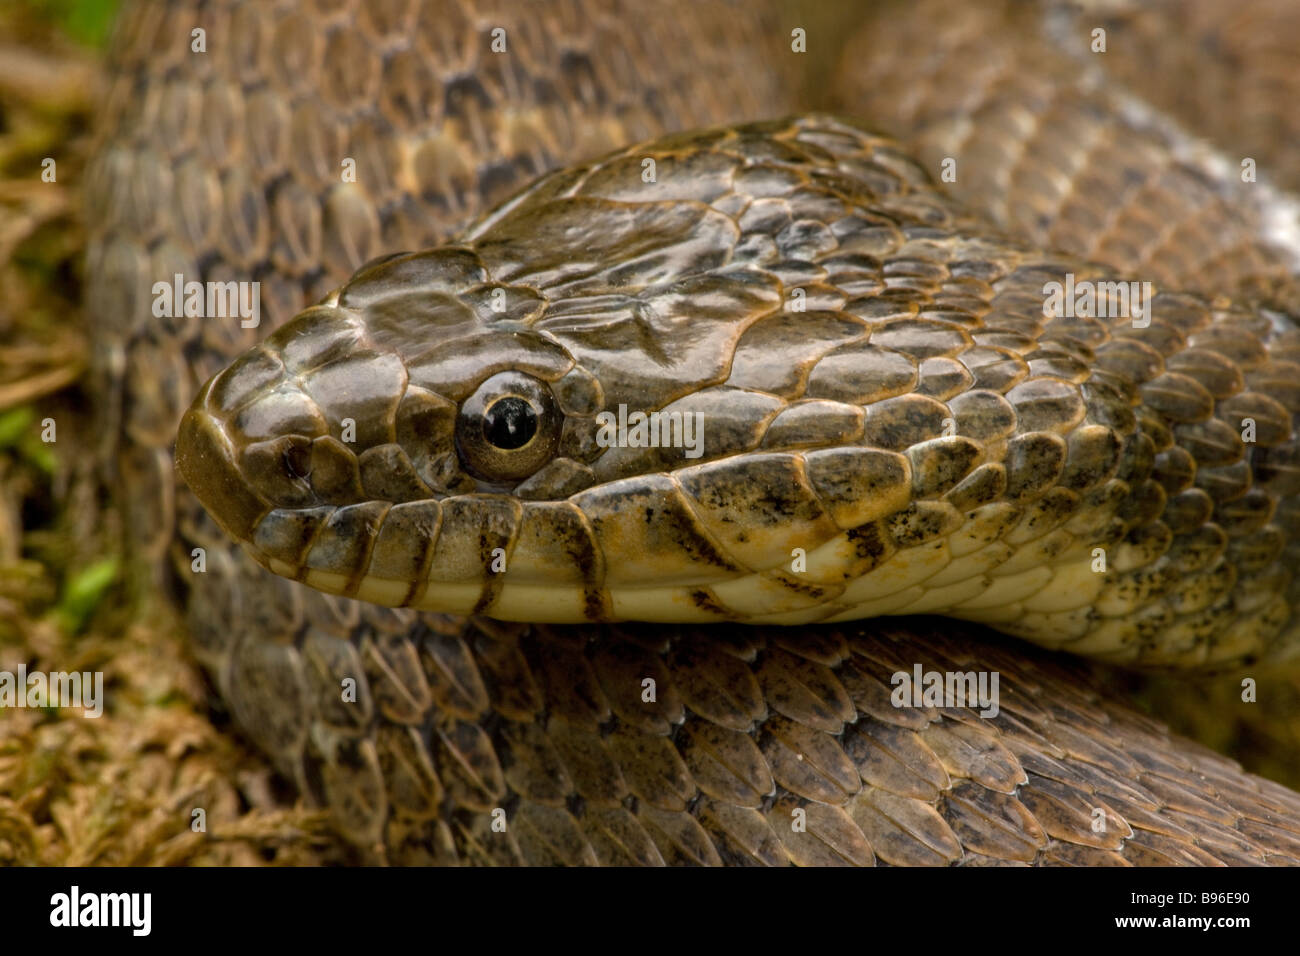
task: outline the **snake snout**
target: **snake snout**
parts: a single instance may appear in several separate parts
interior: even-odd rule
[[[219,421],[202,408],[202,402],[210,387],[210,383],[203,390],[195,404],[184,416],[178,431],[175,456],[178,469],[185,481],[209,513],[225,531],[241,541],[249,539],[259,519],[267,510],[267,503],[251,489],[238,467],[232,445]]]

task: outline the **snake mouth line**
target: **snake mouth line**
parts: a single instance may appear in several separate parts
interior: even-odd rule
[[[851,581],[832,571],[861,543],[861,533],[846,533],[812,549],[808,559],[817,581],[776,569],[707,576],[696,581],[624,581],[618,585],[523,561],[523,572],[514,566],[523,526],[523,508],[517,503],[495,539],[476,533],[477,547],[459,560],[433,562],[444,526],[443,502],[368,502],[360,505],[278,510],[251,488],[233,463],[232,444],[217,420],[199,404],[186,416],[178,437],[177,458],[182,474],[217,520],[269,571],[327,592],[389,606],[410,606],[453,613],[482,613],[503,620],[566,622],[639,620],[677,623],[730,620],[776,624],[799,624],[877,615],[944,612],[967,619],[1006,623],[1009,618],[1023,618],[1019,626],[1045,632],[1086,611],[1101,582],[1082,555],[1057,554],[1057,569],[1048,570],[1028,551],[1006,564],[997,577],[987,577],[981,555],[952,552],[964,535],[960,528],[948,539],[880,554],[868,572]],[[1066,644],[1082,635],[1068,632]]]

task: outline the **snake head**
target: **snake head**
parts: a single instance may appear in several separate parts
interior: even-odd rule
[[[882,141],[830,118],[703,132],[628,151],[544,178],[470,227],[455,245],[372,261],[323,302],[307,309],[206,384],[181,423],[176,455],[181,474],[217,522],[270,570],[327,591],[387,604],[522,620],[803,621],[850,613],[845,588],[915,537],[909,526],[892,533],[880,523],[907,508],[914,492],[913,467],[897,442],[888,449],[864,438],[865,405],[916,390],[921,358],[872,342],[872,322],[845,309],[849,290],[879,290],[879,261],[852,249],[881,242],[881,225],[856,209],[863,196],[844,194],[833,146],[864,160]],[[962,476],[979,462],[979,447],[957,439]],[[949,507],[912,522],[940,526],[956,513]],[[916,396],[927,408],[895,411],[906,421],[920,420],[936,402]],[[658,163],[659,183],[643,179],[647,149]],[[900,166],[893,156],[873,173],[882,183]],[[891,195],[906,196],[906,176],[888,187]]]
[[[266,568],[325,590],[387,604],[567,620],[643,617],[672,606],[692,578],[744,577],[751,568],[716,545],[692,512],[715,512],[723,525],[786,494],[774,486],[793,478],[791,457],[744,460],[783,403],[749,390],[724,385],[738,333],[753,319],[781,308],[772,280],[744,270],[695,275],[640,291],[581,295],[530,274],[518,282],[491,281],[489,269],[503,274],[501,240],[481,251],[452,247],[376,260],[323,302],[302,312],[206,383],[180,425],[176,455],[179,471],[211,515]],[[667,572],[670,586],[615,599],[609,584],[659,582]],[[748,532],[755,543],[785,520],[772,515]],[[690,471],[732,458],[729,475]],[[705,605],[705,592],[697,589],[680,616]],[[669,232],[691,234],[698,222],[677,222]],[[723,614],[709,595],[709,615]]]
[[[795,623],[947,608],[943,600],[972,600],[986,584],[978,558],[955,556],[948,541],[995,540],[1021,517],[1005,494],[1035,501],[1060,479],[1085,490],[1115,473],[1119,440],[1108,427],[1084,428],[1086,363],[1068,355],[1034,375],[1008,332],[1002,349],[977,345],[974,331],[999,275],[999,295],[1041,323],[1043,273],[1015,249],[957,235],[962,220],[887,140],[829,117],[711,131],[630,149],[544,178],[470,227],[454,245],[376,260],[206,384],[181,424],[176,453],[181,473],[217,521],[269,569],[321,589],[379,603],[531,621],[657,620]],[[1073,539],[1042,559],[1068,562],[1071,599],[1084,606],[1098,586]],[[1132,431],[1132,411],[1099,386],[1090,393],[1122,431]],[[953,564],[935,598],[919,584]],[[1053,498],[1058,512],[1080,506],[1074,489]],[[946,276],[966,312],[942,299]],[[643,180],[647,154],[655,160],[658,182]]]

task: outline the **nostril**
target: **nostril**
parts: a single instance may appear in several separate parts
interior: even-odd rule
[[[306,480],[311,476],[311,456],[310,445],[303,443],[294,443],[287,446],[283,455],[283,459],[286,470],[291,478]]]
[[[310,476],[312,472],[311,441],[300,435],[287,435],[261,442],[250,443],[239,453],[238,466],[248,485],[275,506],[285,508],[311,507],[319,503]]]

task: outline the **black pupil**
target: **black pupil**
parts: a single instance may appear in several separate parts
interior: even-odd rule
[[[514,396],[507,396],[496,401],[485,411],[483,421],[483,436],[490,444],[498,448],[508,450],[520,448],[529,442],[537,431],[537,419],[531,405],[524,399]]]

